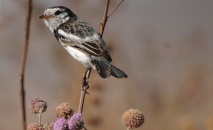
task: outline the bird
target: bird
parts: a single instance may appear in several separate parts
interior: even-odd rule
[[[75,59],[81,63],[85,67],[88,69],[93,69],[97,71],[100,76],[101,77],[105,79],[111,76],[118,78],[118,79],[123,78],[128,78],[127,74],[120,69],[111,64],[112,60],[112,59],[109,53],[109,50],[101,36],[86,22],[75,14],[68,8],[63,6],[54,6],[46,9],[42,15],[39,18],[44,20],[44,22],[46,25],[54,35],[55,37],[61,44],[69,53]]]

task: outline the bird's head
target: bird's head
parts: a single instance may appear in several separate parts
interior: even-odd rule
[[[45,10],[44,14],[39,17],[39,18],[44,20],[45,24],[49,27],[52,32],[56,29],[62,24],[73,18],[77,17],[71,10],[65,7],[61,6],[53,6],[55,7],[51,7]]]

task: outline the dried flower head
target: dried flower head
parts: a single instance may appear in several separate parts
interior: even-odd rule
[[[84,125],[81,113],[77,113],[73,114],[73,115],[68,121],[68,126],[69,130],[78,130],[82,129],[83,125]]]
[[[38,123],[32,123],[27,126],[27,130],[44,130],[41,124],[40,126]]]
[[[135,109],[130,109],[124,113],[122,117],[122,123],[130,128],[137,128],[141,126],[144,122],[144,117],[143,115],[139,110]]]
[[[47,104],[45,100],[44,100],[39,97],[37,97],[31,101],[30,106],[31,113],[36,114],[45,112],[47,108]]]
[[[60,118],[56,120],[53,125],[53,130],[66,130],[67,129],[67,125],[66,120],[65,118]]]
[[[67,119],[73,115],[73,109],[70,107],[68,103],[64,103],[60,104],[56,109],[56,112],[58,117],[65,117]]]

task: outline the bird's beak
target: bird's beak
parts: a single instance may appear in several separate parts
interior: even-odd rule
[[[48,15],[42,15],[38,18],[41,19],[48,19],[52,16]]]

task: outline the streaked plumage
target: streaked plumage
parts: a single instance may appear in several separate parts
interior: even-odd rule
[[[98,33],[87,23],[83,20],[77,17],[72,11],[65,7],[59,6],[54,6],[56,7],[51,7],[46,10],[43,15],[38,18],[44,19],[45,23],[54,34],[56,38],[62,45],[74,58],[80,62],[87,68],[92,68],[98,71],[99,75],[103,78],[107,78],[111,75],[117,78],[127,78],[127,75],[121,70],[114,66],[110,63],[112,60],[109,54],[109,51],[105,43]]]

